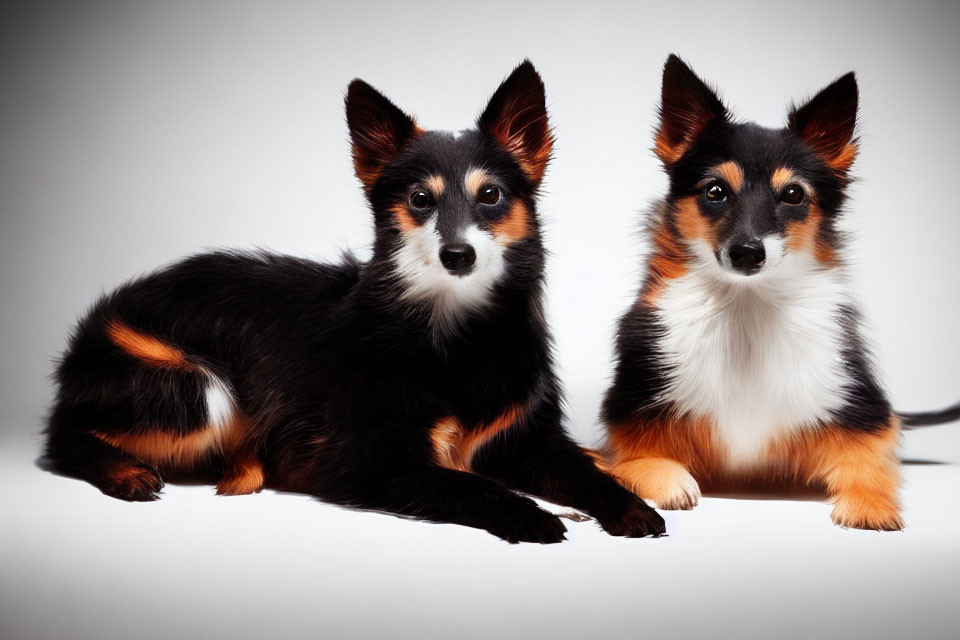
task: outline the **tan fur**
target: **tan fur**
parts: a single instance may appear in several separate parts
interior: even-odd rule
[[[394,216],[398,228],[402,231],[408,231],[417,228],[419,225],[411,215],[406,206],[398,203],[392,206],[389,210]]]
[[[681,277],[688,272],[687,262],[688,258],[687,250],[673,233],[665,220],[654,230],[651,255],[648,265],[648,274],[638,304],[642,301],[650,305],[655,305],[660,294],[668,281]],[[681,234],[691,239],[706,236],[712,237],[712,230],[700,214],[694,197],[682,199],[675,204],[673,212],[675,220]]]
[[[426,181],[426,185],[435,199],[438,200],[442,195],[444,191],[445,185],[443,178],[438,175],[431,175]]]
[[[107,324],[106,331],[112,342],[125,352],[144,363],[153,366],[193,371],[197,369],[185,356],[181,351],[153,337],[135,330],[118,321],[114,321]]]
[[[665,135],[661,134],[656,137],[654,151],[664,164],[670,165],[675,163],[680,160],[689,147],[689,143],[686,142],[674,145],[670,144]]]
[[[793,171],[786,167],[777,167],[771,175],[770,182],[772,190],[775,194],[780,194],[786,186],[795,180]]]
[[[491,229],[493,233],[495,241],[502,246],[506,246],[522,239],[528,236],[530,232],[530,214],[526,207],[523,203],[518,201],[512,204],[510,209],[506,216],[491,225]]]
[[[140,459],[162,467],[188,468],[205,459],[219,449],[217,429],[210,427],[206,427],[185,435],[180,435],[156,429],[139,433],[110,434],[93,432],[96,437]]]
[[[464,180],[464,185],[466,194],[472,197],[476,197],[479,192],[480,188],[490,181],[490,177],[488,173],[482,169],[478,168],[470,168],[466,174]]]
[[[661,416],[653,419],[644,420],[642,424],[635,422],[628,422],[610,426],[607,458],[612,469],[618,464],[639,458],[664,458],[678,461],[699,480],[722,477],[725,464],[724,454],[714,440],[712,424],[707,420],[688,417]]]
[[[262,490],[265,480],[264,471],[261,463],[254,456],[250,455],[231,466],[217,484],[217,495],[243,495],[257,493]]]
[[[525,127],[518,127],[514,121],[524,111],[513,104],[504,107],[504,113],[514,113],[512,118],[504,118],[497,122],[493,133],[495,137],[514,157],[520,167],[533,183],[539,182],[544,174],[552,152],[553,136],[548,132],[544,143],[538,148],[532,149],[526,148],[524,144],[523,131]],[[546,113],[541,118],[546,122]],[[528,123],[524,126],[532,126],[532,123]]]
[[[671,165],[679,161],[703,131],[715,117],[715,114],[698,109],[698,111],[686,114],[682,139],[675,143],[671,142],[667,133],[663,128],[663,122],[655,140],[654,151],[664,164]]]
[[[472,459],[478,450],[492,438],[515,425],[522,418],[523,412],[519,407],[513,406],[508,409],[490,423],[478,425],[473,429],[467,429],[456,417],[448,417],[437,421],[431,431],[430,436],[437,464],[449,469],[467,472],[471,470]]]
[[[383,158],[370,157],[359,145],[354,145],[352,152],[354,164],[355,174],[362,182],[365,189],[369,190],[373,188],[380,176]],[[383,124],[379,129],[372,128],[364,132],[365,137],[378,142],[378,147],[384,150],[385,155],[396,156],[404,149],[395,143],[395,136],[391,126]],[[415,124],[413,132],[406,145],[424,134],[424,130]]]
[[[834,157],[828,159],[827,164],[835,171],[844,174],[848,171],[854,162],[858,154],[858,147],[856,143],[849,143]]]
[[[815,483],[824,486],[834,505],[831,517],[836,524],[860,529],[901,530],[903,526],[897,494],[900,483],[899,464],[896,455],[900,432],[898,423],[894,418],[884,430],[874,433],[850,431],[835,427],[827,427],[814,432],[804,432],[780,446],[785,454],[798,461],[801,476],[808,484]]]
[[[713,168],[710,173],[720,178],[736,192],[740,192],[744,179],[744,173],[739,164],[733,161],[727,161]]]
[[[836,250],[821,239],[820,234],[820,228],[823,218],[822,212],[816,204],[810,203],[807,217],[801,221],[793,221],[788,223],[785,233],[785,246],[792,251],[810,251],[818,261],[827,266],[834,266],[837,262]]]
[[[662,508],[683,508],[681,488],[688,472],[705,490],[749,486],[756,489],[780,489],[791,486],[810,486],[823,488],[834,505],[832,520],[839,525],[863,529],[900,530],[903,526],[897,494],[900,482],[899,467],[895,453],[899,437],[899,423],[894,419],[879,432],[852,431],[832,424],[798,432],[789,438],[771,444],[765,456],[768,465],[748,473],[728,471],[724,452],[716,446],[710,421],[685,418],[659,417],[639,423],[623,423],[610,426],[608,443],[602,464],[628,489],[655,502]]]
[[[707,241],[710,246],[715,246],[716,242],[715,233],[713,227],[701,213],[696,196],[687,196],[677,200],[674,205],[674,217],[677,229],[682,237],[687,240],[703,239]]]
[[[167,430],[156,429],[137,433],[112,434],[94,431],[93,435],[105,442],[139,459],[165,469],[189,469],[216,456],[223,456],[227,470],[218,485],[218,493],[234,495],[259,491],[263,484],[263,470],[249,442],[250,432],[247,418],[238,416],[223,428],[210,425],[185,435],[180,435]]]
[[[624,461],[610,467],[609,472],[626,488],[642,498],[652,500],[660,509],[692,509],[696,504],[696,498],[682,489],[693,478],[684,466],[675,460],[651,457]]]

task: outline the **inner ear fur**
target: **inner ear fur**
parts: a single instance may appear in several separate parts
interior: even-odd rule
[[[665,165],[672,165],[679,161],[709,125],[715,122],[728,120],[728,112],[716,93],[699,78],[678,56],[671,54],[666,61],[663,72],[661,102],[659,110],[659,125],[655,142],[655,152]]]
[[[542,80],[530,60],[525,60],[510,75],[495,92],[477,122],[478,129],[495,140],[510,152],[533,185],[539,185],[550,159],[554,139],[549,125],[545,102],[545,90]]]
[[[820,155],[828,166],[838,174],[846,175],[856,158],[858,141],[855,137],[858,105],[858,88],[854,72],[850,72],[834,81],[801,106],[792,108],[788,117],[788,129],[795,133]]]
[[[377,181],[385,165],[397,157],[412,140],[422,133],[414,119],[395,106],[392,102],[363,80],[355,79],[349,86],[345,100],[346,114],[351,139],[355,173],[368,191]]]

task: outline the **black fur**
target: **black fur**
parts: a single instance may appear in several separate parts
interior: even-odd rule
[[[564,524],[514,489],[584,510],[612,534],[630,536],[660,535],[665,530],[660,516],[598,469],[564,431],[560,387],[553,370],[549,333],[542,316],[544,252],[534,213],[539,176],[525,171],[534,156],[528,146],[508,151],[494,130],[516,105],[542,114],[542,130],[527,125],[526,145],[548,144],[542,82],[528,61],[502,84],[476,129],[460,136],[420,131],[409,117],[364,82],[351,83],[346,103],[357,169],[373,211],[376,233],[372,259],[364,264],[347,255],[338,266],[264,253],[217,252],[190,258],[123,286],[97,303],[81,322],[57,371],[59,390],[47,431],[46,457],[55,470],[87,480],[109,495],[134,500],[155,499],[167,471],[106,443],[103,437],[156,432],[182,437],[211,428],[203,390],[212,374],[227,382],[245,421],[244,445],[262,466],[268,487],[308,493],[335,503],[481,528],[509,541],[556,542],[564,539]],[[483,166],[502,190],[505,201],[478,214],[477,205],[450,187],[434,212],[443,238],[454,237],[465,217],[487,229],[507,214],[510,203],[522,202],[534,219],[528,233],[504,252],[505,267],[487,305],[466,315],[451,331],[437,331],[429,305],[402,298],[405,285],[393,259],[404,238],[391,207],[407,202],[408,192],[430,175],[441,175],[449,185],[459,184],[467,166]],[[525,408],[517,422],[479,448],[469,472],[441,467],[430,435],[437,421],[455,416],[468,434],[517,405]],[[152,365],[120,349],[107,328],[116,322],[182,352],[191,369]],[[230,455],[214,455],[209,462],[215,473],[229,472]],[[121,482],[117,469],[140,471]]]

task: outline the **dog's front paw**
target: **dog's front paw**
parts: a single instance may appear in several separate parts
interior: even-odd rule
[[[657,493],[651,498],[658,508],[669,510],[689,510],[694,508],[698,503],[701,496],[701,491],[697,482],[689,472],[682,468],[671,470],[669,477],[665,478]]]
[[[859,529],[886,531],[898,531],[904,529],[904,523],[897,505],[894,500],[880,496],[850,495],[842,495],[836,498],[831,516],[834,523],[840,526]]]
[[[598,518],[598,522],[609,535],[631,537],[659,536],[665,533],[665,521],[656,511],[641,500],[634,500],[629,502],[627,507],[621,512],[613,517]]]
[[[493,527],[489,528],[489,532],[511,543],[518,543],[522,542],[546,544],[558,543],[565,540],[566,527],[559,517],[540,508],[533,501],[529,501],[529,506],[505,515],[504,520]]]
[[[618,463],[609,470],[618,480],[620,484],[640,497],[651,500],[661,509],[670,510],[680,509],[689,510],[696,506],[701,496],[701,492],[698,483],[683,465],[676,461],[664,458],[638,458]]]

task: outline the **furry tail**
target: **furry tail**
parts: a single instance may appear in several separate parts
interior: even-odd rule
[[[900,419],[904,429],[929,426],[955,421],[960,419],[960,403],[940,411],[930,412],[908,413],[898,412],[897,415]]]

